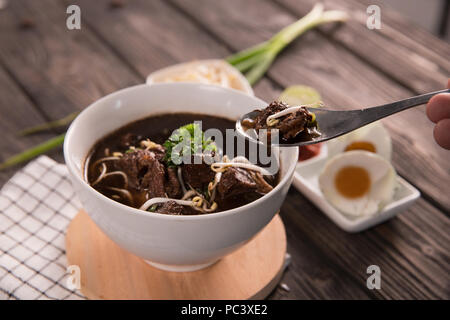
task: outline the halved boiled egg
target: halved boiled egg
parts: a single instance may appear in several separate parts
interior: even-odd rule
[[[378,121],[353,131],[347,134],[331,140],[327,142],[328,150],[328,154],[330,157],[343,152],[355,150],[363,150],[375,153],[389,161],[391,160],[392,146],[391,138],[388,132],[381,122]]]
[[[381,210],[385,205],[391,201],[394,195],[396,176],[395,170],[389,162],[377,154],[365,151],[357,150],[336,155],[327,162],[319,177],[319,186],[325,198],[336,208],[345,214],[354,217],[371,215]]]

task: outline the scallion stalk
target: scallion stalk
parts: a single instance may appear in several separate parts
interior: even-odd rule
[[[78,111],[70,114],[60,119],[48,122],[35,126],[27,128],[19,132],[19,135],[24,136],[38,133],[50,130],[67,126],[74,120],[79,113]]]
[[[226,61],[243,73],[251,85],[255,84],[258,80],[262,78],[280,52],[289,44],[298,37],[307,31],[322,24],[328,23],[345,21],[348,15],[344,12],[335,10],[329,11],[323,11],[323,4],[316,4],[308,14],[294,23],[284,28],[275,35],[269,40],[244,50],[226,58]]]
[[[2,170],[9,167],[29,160],[37,156],[47,152],[52,149],[62,144],[64,140],[65,134],[64,133],[38,145],[23,152],[9,158],[0,164],[0,170]]]

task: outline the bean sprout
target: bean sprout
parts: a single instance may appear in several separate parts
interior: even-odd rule
[[[98,177],[96,181],[91,184],[93,186],[97,184],[102,180],[109,176],[118,175],[122,176],[124,180],[124,188],[126,189],[128,186],[128,178],[126,174],[124,172],[120,171],[115,171],[107,173],[106,173],[101,176]],[[106,166],[103,162],[102,164],[105,168]]]
[[[183,196],[181,200],[185,200],[190,198],[198,194],[197,193],[197,192],[193,190],[190,190],[186,192]]]
[[[218,206],[216,202],[213,202],[213,204],[208,209],[207,204],[208,203],[204,203],[202,208],[204,212],[209,213],[214,212],[217,208]]]
[[[191,200],[194,206],[198,207],[202,206],[204,198],[200,196],[196,196]]]
[[[186,206],[194,206],[194,202],[190,200],[184,200],[174,199],[168,198],[156,197],[148,200],[138,209],[143,210],[145,211],[153,205],[156,204],[163,203],[171,201],[177,202],[175,203]]]
[[[120,158],[118,157],[112,156],[110,157],[106,157],[99,159],[98,160],[94,162],[93,167],[95,167],[100,163],[101,163],[105,161],[109,161],[120,160]]]
[[[131,194],[128,190],[119,188],[111,187],[107,187],[109,190],[117,192],[122,195],[126,197],[129,201],[132,206],[133,206],[133,198]]]
[[[102,169],[99,175],[96,180],[92,183],[91,182],[91,186],[95,185],[96,184],[102,180],[106,173],[107,169],[106,165],[103,162],[102,164]]]
[[[295,113],[300,110],[302,110],[306,108],[307,107],[318,107],[322,105],[322,104],[323,103],[320,102],[311,104],[307,105],[301,106],[290,107],[274,114],[267,117],[266,122],[266,123],[269,127],[272,126],[276,125],[279,121],[280,120],[276,119],[289,114]]]
[[[273,186],[272,186],[262,177],[261,173],[257,172],[251,172],[252,178],[256,181],[258,186],[262,186],[262,188],[257,188],[259,189],[263,192],[266,193],[271,192],[269,191],[273,190]]]
[[[182,175],[182,171],[181,167],[178,167],[177,172],[177,174],[178,180],[181,186],[183,194],[185,194],[187,191],[185,187]]]
[[[149,139],[144,140],[140,141],[140,145],[145,148],[146,151],[157,148],[159,145],[155,143]]]
[[[229,167],[237,167],[250,170],[259,172],[264,175],[271,175],[271,173],[265,169],[256,165],[250,163],[230,162],[216,162],[218,163],[214,163],[211,165],[211,169],[215,172],[223,172]]]

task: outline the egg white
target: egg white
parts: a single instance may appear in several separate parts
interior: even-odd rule
[[[376,153],[389,161],[391,160],[392,146],[391,138],[388,132],[381,122],[378,121],[353,131],[347,134],[328,141],[327,143],[329,156],[331,157],[337,154],[344,152],[347,146],[354,142],[369,142],[375,146]]]
[[[377,213],[388,203],[393,199],[396,180],[396,173],[391,164],[382,157],[374,153],[366,151],[355,150],[339,154],[328,160],[319,177],[319,186],[324,196],[336,209],[349,216],[355,217],[371,215]],[[370,188],[366,194],[357,198],[348,198],[344,196],[336,189],[335,182],[336,175],[343,167],[354,166],[364,168],[370,176]]]

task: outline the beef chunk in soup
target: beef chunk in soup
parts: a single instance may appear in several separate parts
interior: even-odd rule
[[[155,155],[158,161],[163,162],[166,152],[165,148],[161,145],[147,140],[148,144],[147,149],[153,152]]]
[[[148,194],[150,198],[155,197],[165,197],[165,188],[164,184],[165,180],[165,174],[164,165],[159,162],[154,152],[146,150],[136,149],[135,151],[127,153],[122,157],[120,159],[117,164],[120,169],[127,174],[129,186],[137,190],[148,189]]]
[[[182,196],[182,192],[181,187],[179,181],[177,177],[177,169],[176,169],[172,167],[168,167],[167,170],[167,179],[165,187],[166,192],[169,198],[178,198]]]
[[[167,201],[159,207],[156,211],[156,212],[164,214],[177,215],[181,215],[183,210],[183,206],[178,204],[174,201]]]
[[[183,178],[186,184],[190,185],[194,188],[202,188],[214,179],[215,173],[216,172],[212,171],[210,165],[209,165],[202,161],[202,164],[184,164],[181,166],[182,170]]]
[[[189,164],[175,164],[170,153],[180,138],[169,133],[175,130],[183,130],[195,138],[195,120],[202,120],[202,124],[205,129],[214,128],[223,132],[234,127],[235,123],[227,119],[204,115],[185,113],[154,116],[133,122],[117,130],[96,143],[86,161],[85,174],[90,185],[106,196],[114,200],[143,210],[174,215],[188,215],[207,214],[239,207],[257,199],[269,191],[277,182],[277,175],[271,180],[266,176],[262,176],[247,168],[227,167],[223,172],[221,181],[206,188],[214,180],[216,173],[204,159],[202,163],[197,164],[193,161]],[[215,156],[216,148],[202,135],[202,151],[205,156]],[[232,159],[217,156],[217,159],[210,159],[216,162],[226,162]],[[236,154],[236,156],[247,156],[247,149],[244,154]],[[185,201],[181,206],[177,200]],[[222,153],[227,154],[226,147]]]
[[[253,192],[257,189],[257,185],[248,172],[248,171],[238,168],[231,167],[224,171],[220,181],[217,187],[218,194],[220,198],[225,199],[239,194],[243,194]]]

